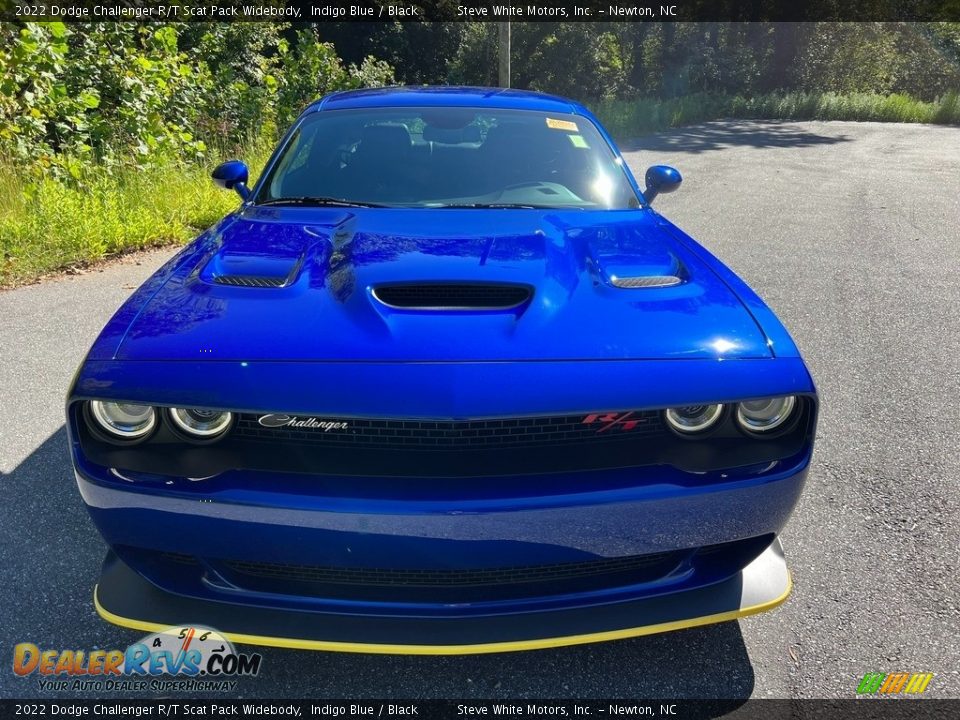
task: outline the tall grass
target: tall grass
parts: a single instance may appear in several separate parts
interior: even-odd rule
[[[864,93],[845,94],[827,93],[777,93],[746,98],[741,96],[698,94],[664,100],[646,98],[604,101],[595,106],[595,113],[614,135],[625,136],[654,132],[683,125],[723,118],[871,121],[921,123],[960,124],[960,94],[952,92],[934,101],[922,101],[903,94],[884,95]]]
[[[53,179],[35,179],[9,163],[0,163],[0,287],[15,285],[59,269],[85,265],[128,251],[189,240],[237,206],[240,201],[236,194],[216,187],[209,178],[209,167],[170,162],[146,169],[122,168],[110,174],[93,168],[77,184],[66,184]],[[257,147],[245,157],[255,174],[266,160],[266,150]]]

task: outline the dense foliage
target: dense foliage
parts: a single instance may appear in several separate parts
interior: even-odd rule
[[[68,25],[57,23],[0,24],[0,152],[8,160],[27,165],[40,174],[80,179],[87,167],[110,170],[118,165],[143,165],[203,158],[212,143],[223,149],[274,136],[278,126],[286,126],[306,103],[331,90],[393,83],[392,69],[385,63],[364,57],[359,66],[344,66],[331,44],[319,42],[311,30],[293,31],[281,25],[244,23],[226,24],[151,24],[97,23]]]

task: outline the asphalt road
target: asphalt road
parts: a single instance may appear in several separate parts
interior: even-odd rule
[[[416,658],[315,653],[266,649],[261,677],[242,682],[240,696],[531,698],[540,697],[851,697],[864,672],[934,672],[929,697],[960,697],[960,450],[960,128],[842,123],[716,123],[680,130],[628,145],[627,159],[639,176],[649,163],[673,163],[686,177],[680,192],[659,198],[655,206],[739,272],[780,314],[803,350],[823,394],[818,446],[807,490],[783,538],[795,581],[794,595],[780,610],[733,623],[613,643],[526,653],[446,658]],[[137,256],[105,269],[0,294],[0,566],[0,668],[8,668],[13,644],[28,641],[50,648],[123,648],[141,635],[104,624],[92,609],[91,592],[105,550],[78,498],[68,463],[62,413],[64,391],[85,350],[111,313],[138,283],[171,254],[166,251]],[[35,682],[0,669],[0,697],[43,697]]]

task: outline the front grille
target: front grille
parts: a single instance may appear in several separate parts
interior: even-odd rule
[[[528,286],[507,284],[477,283],[421,283],[413,284],[381,285],[374,289],[374,297],[380,302],[391,307],[409,309],[432,310],[480,309],[507,309],[516,307],[527,301],[533,293]]]
[[[214,284],[243,287],[272,288],[282,287],[286,283],[286,278],[281,277],[261,276],[233,275],[220,275],[213,278]]]
[[[452,451],[461,450],[538,447],[627,441],[664,432],[659,412],[655,411],[638,411],[633,413],[596,414],[461,421],[384,420],[374,419],[321,419],[325,426],[316,428],[280,427],[265,427],[260,424],[258,415],[245,414],[240,416],[232,434],[245,440],[305,443],[313,446]],[[306,416],[286,416],[293,422],[311,422]],[[331,425],[338,429],[323,430]]]
[[[659,410],[649,410],[475,420],[409,420],[240,413],[232,430],[216,443],[202,449],[186,444],[163,425],[153,437],[133,448],[106,443],[93,436],[84,422],[78,429],[84,452],[92,463],[129,472],[190,478],[207,478],[235,470],[320,476],[361,478],[371,492],[393,492],[378,483],[401,477],[428,493],[445,492],[455,497],[463,488],[456,480],[483,478],[490,493],[494,482],[508,483],[519,476],[539,476],[537,482],[556,491],[571,478],[553,477],[558,474],[666,466],[693,473],[763,465],[797,456],[811,440],[814,404],[804,399],[795,426],[768,438],[747,437],[737,428],[729,413],[705,438],[683,438],[666,427]],[[607,477],[608,482],[631,483],[629,473]],[[693,485],[702,481],[692,474],[682,481]],[[454,481],[436,484],[436,477]]]

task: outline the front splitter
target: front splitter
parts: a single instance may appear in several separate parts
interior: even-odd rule
[[[196,599],[164,592],[132,570],[111,552],[104,563],[101,579],[93,594],[98,615],[112,624],[153,633],[175,625],[201,624],[215,629],[234,643],[312,650],[391,654],[448,655],[520,651],[623,639],[728,621],[773,609],[785,601],[793,587],[778,538],[755,560],[732,578],[709,586],[649,598],[569,609],[474,617],[389,617],[273,609],[216,601]]]

